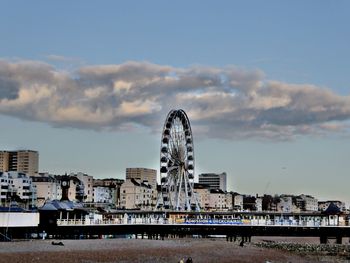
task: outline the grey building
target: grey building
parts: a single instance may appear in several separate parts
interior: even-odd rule
[[[205,173],[199,174],[199,184],[203,184],[208,185],[208,186],[210,190],[219,189],[225,191],[227,191],[227,176],[226,172],[224,172],[220,174],[212,173]]]

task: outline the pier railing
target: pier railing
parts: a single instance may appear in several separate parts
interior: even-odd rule
[[[226,219],[203,219],[171,218],[141,218],[126,217],[122,218],[102,219],[86,218],[88,219],[57,219],[57,226],[76,225],[125,225],[142,224],[146,225],[155,224],[171,224],[192,225],[196,224],[199,225],[235,225],[266,226],[293,226],[310,227],[333,226],[348,226],[349,224],[345,221],[338,218],[316,217],[312,217],[303,220],[297,219],[289,219],[275,218],[274,220],[268,219],[240,219],[236,218]]]

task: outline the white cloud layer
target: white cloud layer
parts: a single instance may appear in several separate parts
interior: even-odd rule
[[[232,139],[256,137],[280,140],[291,139],[298,135],[322,135],[330,133],[348,132],[346,121],[350,119],[350,96],[340,96],[330,90],[312,85],[298,85],[268,80],[260,70],[245,70],[235,67],[211,67],[195,66],[187,68],[179,68],[142,62],[128,62],[117,65],[84,66],[72,72],[65,72],[43,62],[31,61],[13,61],[0,60],[0,114],[8,115],[27,120],[45,122],[57,127],[73,127],[87,129],[102,129],[123,130],[127,127],[143,126],[153,130],[160,130],[167,113],[172,108],[182,108],[187,112],[196,134],[207,137]]]

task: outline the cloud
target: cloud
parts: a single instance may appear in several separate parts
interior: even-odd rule
[[[172,66],[133,61],[115,65],[83,66],[71,71],[60,70],[49,64],[38,61],[15,61],[0,60],[0,114],[8,115],[26,120],[45,122],[57,127],[70,127],[99,130],[103,129],[123,131],[142,126],[158,132],[162,129],[163,122],[169,110],[181,108],[186,111],[192,124],[195,136],[232,139],[247,138],[257,138],[277,140],[291,139],[300,135],[324,135],[334,133],[346,133],[348,129],[347,122],[350,118],[350,96],[339,96],[331,90],[307,84],[299,85],[267,79],[261,70],[245,70],[234,66],[222,67],[194,66],[186,68],[177,68]]]

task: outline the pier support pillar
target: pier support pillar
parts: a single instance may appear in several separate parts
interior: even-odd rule
[[[337,236],[336,239],[336,243],[338,244],[342,244],[342,236]]]
[[[328,242],[328,237],[326,236],[320,236],[320,243],[323,244],[327,244]]]

